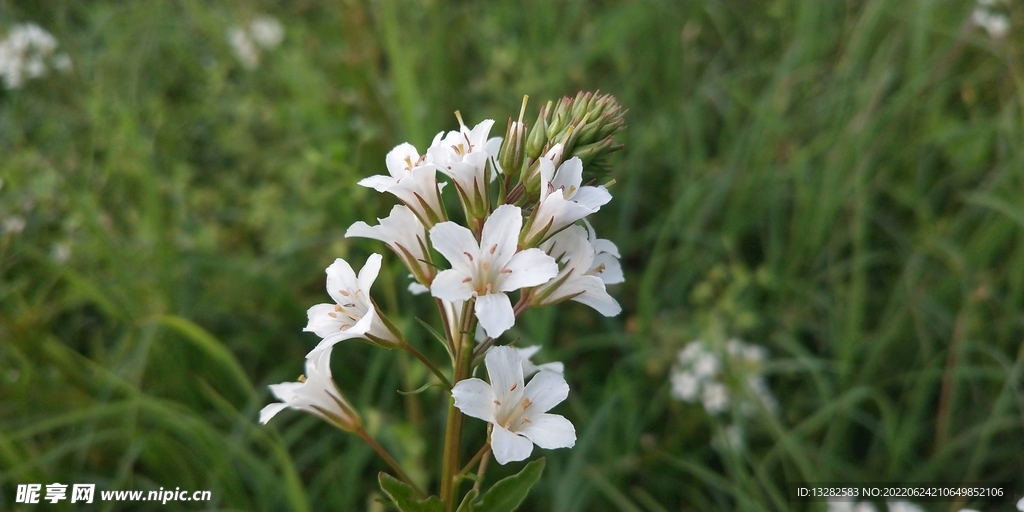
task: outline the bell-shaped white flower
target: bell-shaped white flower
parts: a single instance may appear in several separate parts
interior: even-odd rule
[[[605,285],[618,284],[625,281],[624,274],[619,260],[621,257],[616,245],[611,241],[607,239],[599,239],[592,225],[584,218],[584,223],[587,229],[588,238],[595,251],[594,268],[590,274],[595,275],[601,278]]]
[[[287,382],[268,386],[273,395],[282,402],[268,404],[260,412],[260,423],[265,424],[284,408],[293,408],[314,414],[347,431],[355,431],[362,423],[357,411],[349,403],[335,385],[331,375],[330,364],[331,349],[327,347],[318,358],[306,359],[306,374],[297,382]]]
[[[531,359],[542,347],[538,345],[526,347],[516,348],[522,362],[524,377],[528,377],[540,371],[550,371],[562,374],[564,373],[564,364],[560,362],[553,362],[537,365],[533,363]]]
[[[423,225],[408,207],[401,205],[395,205],[392,209],[389,216],[385,218],[378,218],[379,226],[370,226],[362,221],[358,221],[348,228],[344,237],[361,237],[375,239],[383,242],[399,256],[412,273],[415,279],[423,285],[429,285],[436,273],[431,263],[430,252],[427,242],[426,232]]]
[[[470,130],[463,124],[460,117],[460,130],[447,132],[442,138],[442,133],[438,133],[427,152],[427,161],[434,164],[439,171],[451,178],[469,217],[478,218],[486,214],[488,207],[487,184],[495,178],[497,170],[493,163],[501,145],[501,138],[487,138],[494,121],[490,119],[484,120]],[[487,163],[493,162],[489,168]],[[489,170],[493,171],[488,175]]]
[[[574,157],[561,164],[555,173],[554,163],[547,158],[539,158],[541,179],[540,202],[528,220],[523,238],[523,247],[534,247],[575,222],[597,211],[611,200],[611,194],[602,186],[582,186],[583,163],[578,157]]]
[[[534,444],[545,449],[568,448],[574,446],[576,439],[574,425],[562,416],[548,413],[551,408],[565,400],[570,389],[563,376],[559,373],[541,370],[525,387],[522,360],[516,349],[504,346],[490,348],[485,357],[485,363],[490,381],[490,385],[477,377],[460,381],[452,389],[455,406],[466,415],[492,423],[491,446],[496,461],[500,464],[524,460],[530,456]]]
[[[595,274],[601,270],[600,266],[595,264],[595,249],[588,240],[586,230],[581,226],[576,225],[562,231],[541,245],[541,249],[558,261],[562,267],[557,277],[532,291],[533,305],[544,305],[553,304],[566,300],[573,300],[589,306],[606,316],[613,316],[621,313],[621,306],[607,292],[604,281]]]
[[[411,144],[403,143],[391,150],[386,157],[386,165],[390,175],[375,175],[359,181],[360,185],[373,188],[379,192],[391,193],[412,210],[425,226],[431,226],[447,218],[440,200],[440,190],[436,177],[436,167],[425,160]]]
[[[381,265],[382,255],[374,253],[370,256],[357,276],[349,264],[340,257],[326,269],[327,277],[327,290],[335,304],[320,304],[313,306],[307,311],[308,323],[304,331],[314,332],[323,339],[306,357],[317,358],[335,344],[346,339],[363,338],[380,345],[392,348],[399,346],[400,341],[388,327],[372,302],[369,295],[370,288],[378,275]]]
[[[431,285],[432,296],[451,301],[463,301],[475,297],[474,314],[488,336],[496,338],[515,324],[515,314],[506,292],[539,285],[546,282],[558,273],[558,267],[554,259],[537,248],[517,252],[517,244],[522,224],[521,208],[511,205],[502,205],[495,210],[485,222],[479,243],[470,230],[453,222],[438,223],[429,231],[432,246],[449,261],[453,268],[438,273]]]

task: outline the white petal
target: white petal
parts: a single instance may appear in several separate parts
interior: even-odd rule
[[[492,388],[497,399],[503,402],[509,400],[509,396],[513,395],[512,399],[518,400],[519,393],[524,389],[524,380],[521,359],[516,349],[506,346],[496,346],[489,349],[485,357],[485,363]]]
[[[390,176],[377,175],[365,178],[357,183],[362,186],[372,188],[381,193],[385,192],[397,183],[397,180]]]
[[[516,348],[522,360],[526,361],[530,359],[534,355],[542,348],[540,345],[532,345],[534,346]]]
[[[464,281],[471,276],[454,269],[450,269],[441,272],[436,276],[431,285],[431,294],[438,298],[453,301],[459,301],[468,300],[476,293],[472,286],[472,282]]]
[[[530,422],[520,429],[519,433],[525,436],[538,446],[545,449],[570,448],[574,446],[576,439],[575,429],[571,422],[562,416],[553,414],[530,415]]]
[[[581,187],[582,181],[583,164],[579,157],[574,157],[560,165],[551,183],[555,190],[564,187],[564,193],[566,197],[572,197],[572,194]]]
[[[534,443],[529,439],[511,432],[499,425],[495,425],[491,434],[491,447],[496,461],[502,465],[512,462],[524,460],[529,457],[532,452]]]
[[[338,332],[343,322],[338,318],[329,316],[335,312],[335,305],[331,304],[318,304],[311,307],[307,310],[307,315],[308,321],[307,326],[302,330],[305,332],[314,332],[323,339]]]
[[[430,291],[430,289],[423,285],[418,282],[412,281],[408,286],[408,291],[414,295],[420,295],[426,293]]]
[[[339,304],[344,304],[352,301],[341,293],[342,290],[351,293],[358,289],[359,283],[355,273],[349,263],[343,259],[339,258],[326,269],[327,277],[327,284],[326,289],[330,296]]]
[[[571,299],[591,307],[603,315],[607,317],[615,316],[621,313],[621,307],[616,300],[607,293],[604,282],[599,278],[595,276],[583,276],[578,279],[579,289],[583,289],[583,293]]]
[[[497,208],[486,221],[482,230],[480,247],[481,253],[488,253],[495,248],[491,261],[493,265],[500,268],[505,266],[516,252],[517,244],[523,221],[520,208],[513,205],[502,205]]]
[[[561,362],[550,362],[552,363],[547,363],[537,366],[538,371],[548,371],[557,373],[564,374],[564,364]]]
[[[610,253],[600,253],[595,256],[593,264],[595,268],[604,265],[603,269],[597,274],[606,285],[616,284],[624,282],[624,276],[620,262]]]
[[[442,222],[433,226],[430,230],[430,239],[433,247],[449,261],[453,269],[459,270],[467,275],[471,275],[476,266],[472,258],[478,258],[480,250],[478,243],[470,230],[454,222]]]
[[[539,249],[533,248],[516,253],[504,267],[504,271],[499,274],[497,285],[499,291],[505,292],[517,290],[521,288],[542,285],[558,274],[558,266],[555,260]]]
[[[601,186],[583,186],[571,197],[571,200],[588,207],[596,211],[602,206],[608,203],[612,197],[605,187]]]
[[[408,143],[402,143],[391,150],[386,156],[385,160],[388,171],[395,179],[400,179],[406,176],[411,169],[418,161],[420,156],[415,147]]]
[[[285,403],[271,403],[264,407],[260,412],[260,417],[259,422],[262,424],[267,424],[269,420],[282,410],[288,407]]]
[[[463,414],[492,423],[495,423],[495,415],[498,407],[496,403],[497,399],[491,386],[477,377],[460,381],[452,388],[451,392],[455,402],[455,407],[459,409]]]
[[[377,253],[373,253],[368,258],[362,269],[360,271],[357,279],[358,283],[358,289],[362,290],[365,295],[369,296],[369,291],[378,274],[381,267],[382,255]]]
[[[481,325],[489,337],[497,338],[515,324],[515,314],[510,299],[503,293],[491,293],[477,297],[475,305],[475,313]]]
[[[569,391],[569,387],[563,375],[555,372],[541,371],[530,380],[524,391],[524,398],[529,399],[531,403],[528,412],[531,415],[544,413],[566,399]]]

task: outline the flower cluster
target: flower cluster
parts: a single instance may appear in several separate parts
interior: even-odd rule
[[[777,403],[761,371],[761,367],[766,358],[766,351],[762,347],[746,343],[736,339],[729,339],[723,351],[701,340],[692,341],[678,353],[676,364],[671,373],[672,395],[680,400],[693,403],[700,401],[708,414],[719,414],[729,410],[731,399],[735,396],[741,413],[751,415],[756,411],[759,403],[773,413],[777,408]],[[732,381],[725,379],[731,377]]]
[[[267,50],[275,48],[284,40],[284,29],[282,25],[277,19],[267,15],[256,16],[247,26],[234,26],[229,29],[227,34],[228,40],[238,60],[248,69],[254,69],[260,65],[260,48]]]
[[[21,87],[27,79],[33,79],[45,76],[50,67],[60,71],[68,71],[71,67],[70,57],[64,53],[55,53],[58,43],[54,36],[34,23],[27,23],[14,26],[8,33],[6,38],[0,41],[0,74],[7,89],[16,89]]]
[[[437,134],[425,152],[406,142],[395,147],[385,156],[386,173],[367,177],[358,184],[395,197],[399,203],[373,225],[358,220],[347,229],[345,237],[373,239],[383,243],[408,268],[413,293],[431,293],[438,307],[452,370],[448,374],[411,344],[371,297],[371,288],[382,266],[383,255],[372,253],[358,272],[344,259],[336,259],[326,270],[327,292],[332,301],[308,308],[306,331],[316,334],[321,340],[306,356],[306,377],[270,387],[280,402],[265,406],[259,418],[264,424],[286,407],[306,411],[367,440],[406,482],[410,482],[392,458],[366,433],[357,410],[347,401],[331,378],[330,357],[335,344],[356,338],[380,347],[408,351],[433,372],[435,384],[450,389],[440,496],[443,502],[453,503],[458,482],[460,436],[463,415],[487,422],[488,440],[474,461],[492,455],[499,465],[527,459],[536,445],[546,449],[573,447],[577,437],[571,421],[549,411],[567,398],[569,390],[562,363],[534,364],[530,359],[541,347],[496,346],[498,339],[514,327],[517,317],[527,309],[574,300],[610,317],[622,310],[605,286],[624,281],[616,245],[599,237],[586,218],[612,200],[607,187],[586,182],[584,164],[619,148],[611,138],[622,126],[622,112],[612,96],[581,95],[561,100],[552,120],[544,118],[551,113],[542,110],[543,134],[551,133],[555,138],[529,142],[522,111],[518,121],[509,120],[505,137],[490,137],[493,119],[467,128],[458,112],[459,129]],[[255,65],[259,58],[246,32],[235,28],[230,37],[243,62]],[[489,382],[471,376],[480,359],[486,368]],[[458,200],[462,212],[449,212],[447,204]],[[260,42],[255,25],[250,27],[253,38]],[[478,475],[487,467],[482,459]]]
[[[971,20],[975,25],[984,29],[988,32],[991,37],[998,39],[1005,37],[1009,30],[1010,26],[1010,20],[1005,14],[994,11],[997,0],[978,0],[976,6],[973,10],[971,16]]]

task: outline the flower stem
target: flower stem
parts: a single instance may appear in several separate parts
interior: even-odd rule
[[[450,512],[455,505],[456,477],[459,465],[462,426],[464,417],[454,404],[454,399],[450,397],[448,405],[444,449],[442,463],[440,496],[446,507]],[[464,303],[460,319],[462,324],[456,334],[457,340],[456,363],[453,380],[455,384],[468,377],[472,361],[473,349],[473,333],[475,326],[473,311],[474,301],[470,300]]]
[[[468,472],[473,465],[483,457],[485,453],[489,453],[490,449],[490,443],[486,442],[481,448],[459,472],[458,471],[457,477],[460,477]]]
[[[412,488],[419,498],[426,498],[425,494],[412,480],[404,471],[401,467],[386,450],[369,435],[365,428],[360,427],[355,433],[369,445],[373,448],[376,453],[396,472],[399,478],[412,487]]]
[[[487,468],[491,452],[489,448],[483,455],[478,468],[476,481],[474,483],[473,488],[479,492],[482,485],[484,476]],[[490,447],[488,443],[488,448]]]
[[[440,370],[435,364],[413,346],[407,343],[403,343],[402,348],[417,358],[430,369],[446,388],[451,389],[452,385],[445,375]]]

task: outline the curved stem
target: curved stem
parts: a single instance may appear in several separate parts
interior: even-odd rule
[[[472,466],[483,457],[485,453],[489,453],[491,447],[489,442],[485,442],[485,444],[481,448],[470,460],[457,474],[456,477],[460,477],[468,472]]]
[[[477,473],[477,478],[474,483],[473,488],[479,492],[482,485],[484,476],[487,468],[490,457],[491,452],[488,448],[488,451],[484,453],[480,462]],[[489,443],[488,446],[489,449]]]
[[[403,343],[402,348],[414,356],[427,366],[442,383],[449,389],[451,389],[452,385],[448,379],[433,362],[411,345],[407,343]]]
[[[426,498],[425,494],[412,480],[401,467],[381,445],[374,440],[364,428],[360,427],[355,433],[374,449],[374,450],[397,474],[401,480],[410,485],[419,498]]]

